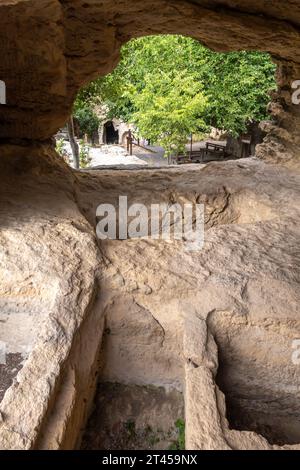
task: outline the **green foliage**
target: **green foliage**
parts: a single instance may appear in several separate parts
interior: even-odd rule
[[[171,445],[169,450],[185,450],[185,423],[183,419],[178,419],[175,424],[176,427],[178,431],[178,440]]]
[[[56,141],[56,151],[60,156],[64,156],[63,155],[65,151],[64,144],[64,139],[60,139]]]
[[[99,124],[99,119],[93,110],[91,105],[80,101],[81,105],[77,101],[75,110],[74,117],[78,120],[81,132],[92,138],[94,133],[98,130]]]
[[[60,139],[56,141],[56,152],[64,159],[66,163],[70,164],[71,156],[65,147],[65,143],[64,139]]]
[[[116,117],[128,122],[134,122],[141,136],[161,143],[170,152],[173,145],[179,150],[190,132],[202,132],[212,126],[226,130],[234,135],[241,134],[249,122],[267,119],[266,107],[269,100],[269,91],[275,88],[275,67],[268,54],[253,52],[215,53],[209,50],[193,39],[181,36],[161,35],[132,40],[122,47],[120,64],[111,74],[92,83],[79,94],[76,104],[76,110],[87,104],[91,107],[96,103],[104,103],[108,106],[110,117]]]
[[[185,151],[185,145],[189,135],[200,128],[205,128],[205,123],[202,118],[203,113],[207,103],[202,91],[202,85],[196,79],[182,71],[175,76],[169,73],[162,73],[153,77],[147,76],[145,85],[141,92],[133,94],[132,98],[136,111],[132,116],[132,120],[136,125],[140,135],[160,144],[166,151],[166,155],[170,155],[174,151],[181,152]]]
[[[229,131],[235,136],[246,130],[246,125],[253,121],[260,121],[268,118],[267,109],[267,105],[270,100],[270,91],[276,89],[275,75],[276,67],[272,62],[268,54],[264,54],[256,52],[238,52],[218,54],[207,51],[206,52],[201,63],[200,74],[205,86],[209,104],[205,118],[212,126]]]
[[[134,421],[129,421],[125,423],[125,428],[127,431],[130,437],[133,438],[136,436],[136,432],[135,423]]]
[[[89,166],[91,162],[91,160],[89,146],[87,145],[81,140],[79,144],[80,146],[79,156],[80,166],[81,168],[85,168]]]

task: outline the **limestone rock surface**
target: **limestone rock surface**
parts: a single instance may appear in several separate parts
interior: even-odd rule
[[[39,145],[32,147],[7,146],[2,149],[1,224],[1,305],[7,341],[15,341],[13,325],[21,318],[30,333],[22,367],[1,401],[0,448],[71,448],[75,446],[89,411],[97,375],[104,381],[128,384],[160,386],[185,392],[187,446],[192,449],[225,448],[262,448],[294,446],[300,442],[299,367],[292,361],[293,341],[300,336],[299,309],[299,172],[252,159],[188,167],[129,171],[113,170],[74,172],[66,167],[50,147]],[[137,201],[149,207],[153,203],[205,203],[205,244],[202,250],[195,252],[186,251],[183,242],[145,239],[98,241],[95,236],[97,206],[102,203],[118,204],[118,195],[127,195],[129,205]]]
[[[0,105],[0,269],[1,341],[7,345],[10,361],[0,393],[0,449],[65,449],[77,446],[90,409],[97,378],[142,386],[150,384],[185,393],[187,447],[191,449],[270,449],[300,448],[299,366],[292,361],[293,342],[300,337],[299,304],[299,182],[300,108],[291,102],[292,81],[300,79],[300,8],[296,1],[279,2],[240,0],[143,0],[1,0],[0,5],[0,43],[1,47],[0,78],[6,83],[7,105]],[[277,80],[278,88],[269,107],[271,120],[262,124],[267,135],[253,159],[182,168],[155,170],[74,172],[58,158],[49,139],[66,121],[79,88],[98,76],[110,72],[118,62],[121,45],[131,38],[160,33],[187,34],[216,51],[255,50],[270,52],[278,65]],[[183,243],[141,239],[99,242],[95,235],[97,206],[101,203],[117,204],[119,195],[127,195],[130,203],[205,203],[205,247],[197,252],[186,252]]]

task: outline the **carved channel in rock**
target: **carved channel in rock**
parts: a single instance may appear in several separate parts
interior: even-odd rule
[[[217,342],[219,353],[219,365],[216,382],[225,395],[227,417],[230,429],[241,431],[252,431],[264,437],[270,444],[280,446],[298,444],[300,440],[300,411],[299,400],[300,378],[294,375],[294,368],[291,362],[291,339],[300,327],[293,323],[279,326],[276,322],[254,322],[242,316],[238,319],[233,317],[229,312],[216,312],[210,317],[209,324]]]
[[[81,448],[91,450],[141,450],[150,449],[154,450],[179,449],[182,445],[181,439],[184,434],[184,402],[182,393],[175,390],[166,391],[163,387],[128,385],[116,383],[100,383],[96,395],[93,413],[89,421],[83,437]]]
[[[183,363],[183,358],[175,351],[174,338],[172,331],[163,327],[148,309],[136,303],[130,295],[116,297],[106,313],[106,321],[100,356],[100,366],[99,383],[94,403],[94,409],[84,433],[81,448],[86,449],[162,449],[177,448],[184,433]]]

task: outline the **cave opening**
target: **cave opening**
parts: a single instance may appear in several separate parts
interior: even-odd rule
[[[172,34],[157,34],[130,40],[122,46],[120,61],[111,73],[97,79],[80,90],[75,102],[75,117],[82,131],[92,132],[97,122],[100,141],[107,145],[120,144],[119,148],[108,149],[90,148],[94,158],[92,167],[101,164],[119,165],[166,166],[170,164],[191,164],[254,157],[257,146],[263,143],[265,132],[259,123],[268,118],[267,106],[270,100],[270,94],[276,87],[275,75],[276,66],[268,53],[247,51],[222,53],[213,52],[191,37]],[[127,150],[134,159],[125,158]]]
[[[119,142],[119,133],[118,129],[115,129],[114,123],[111,121],[109,121],[104,124],[104,132],[103,139],[105,144],[109,145],[118,144]]]

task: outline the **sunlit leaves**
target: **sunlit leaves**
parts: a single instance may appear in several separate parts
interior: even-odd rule
[[[268,54],[253,52],[215,53],[205,48],[197,41],[187,37],[162,35],[132,40],[123,47],[121,53],[121,61],[113,73],[97,80],[80,92],[76,105],[76,109],[95,103],[104,103],[108,106],[110,115],[136,124],[140,133],[145,137],[164,144],[169,150],[173,145],[178,148],[189,133],[202,130],[212,126],[226,130],[236,135],[244,131],[248,122],[262,120],[267,117],[266,107],[269,100],[269,91],[275,88],[275,67]]]

